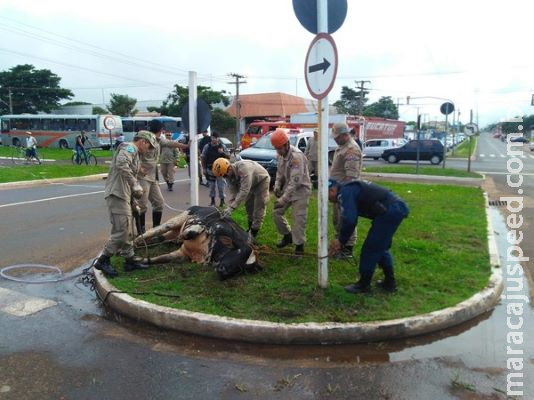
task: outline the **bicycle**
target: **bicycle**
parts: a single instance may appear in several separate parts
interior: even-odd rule
[[[79,160],[77,160],[77,154],[76,150],[73,150],[73,154],[71,159],[73,164],[77,165],[81,165],[83,161],[85,161],[86,165],[96,166],[97,164],[97,158],[92,154],[91,149],[92,148],[85,148],[85,153],[86,155],[85,160],[83,160],[83,154],[80,154]]]
[[[31,163],[36,164],[41,164],[41,161],[37,155],[36,150],[34,154],[28,156],[28,150],[26,147],[18,145],[20,146],[12,146],[11,157],[12,163],[16,165],[27,164]]]

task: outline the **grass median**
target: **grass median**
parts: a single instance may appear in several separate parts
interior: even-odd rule
[[[314,197],[310,203],[307,233],[306,256],[299,258],[292,257],[293,246],[279,251],[274,245],[280,238],[271,219],[272,203],[269,208],[264,225],[258,237],[261,247],[260,258],[265,270],[253,275],[244,275],[221,282],[210,266],[191,264],[173,264],[154,266],[150,270],[122,273],[111,281],[118,289],[140,299],[168,307],[238,318],[290,323],[303,322],[357,322],[392,319],[430,312],[454,305],[470,297],[487,285],[490,273],[484,198],[481,189],[446,185],[433,185],[381,182],[405,199],[411,210],[410,216],[403,222],[395,236],[392,251],[395,261],[396,275],[399,288],[397,294],[389,295],[375,289],[371,295],[353,295],[345,292],[342,286],[355,282],[357,275],[357,261],[362,242],[369,228],[370,220],[360,219],[358,227],[358,242],[355,248],[355,258],[350,261],[329,261],[328,288],[322,289],[317,286],[317,202]],[[243,227],[246,223],[244,209],[238,209],[233,216]],[[148,250],[152,254],[172,251],[174,246],[165,243],[162,247]],[[138,255],[145,255],[146,249],[137,249]],[[381,278],[381,271],[377,270],[375,280]],[[120,271],[120,260],[114,260]]]

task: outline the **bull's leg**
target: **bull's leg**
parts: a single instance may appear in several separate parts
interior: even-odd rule
[[[177,250],[169,253],[160,255],[155,257],[151,257],[143,259],[143,263],[148,264],[157,264],[172,263],[170,262],[177,263],[183,263],[191,261],[187,256],[183,254],[182,250],[181,248]]]
[[[182,225],[186,222],[190,215],[186,212],[183,212],[178,215],[170,219],[163,224],[153,228],[147,231],[142,235],[135,238],[134,243],[137,246],[147,243],[152,242],[152,239],[162,236],[169,240],[173,236],[172,232],[175,232],[175,236],[177,237],[181,229]]]

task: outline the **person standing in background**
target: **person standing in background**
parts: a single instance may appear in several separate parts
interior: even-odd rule
[[[175,170],[176,164],[179,158],[180,154],[178,148],[166,146],[162,146],[160,154],[160,170],[163,177],[167,185],[168,191],[172,191],[174,182]],[[165,139],[170,140],[172,135],[170,132],[163,132]]]
[[[222,177],[215,176],[212,170],[213,163],[219,158],[222,157],[228,159],[230,158],[230,153],[223,143],[220,142],[220,135],[216,132],[212,132],[210,143],[204,147],[201,157],[202,166],[204,171],[204,174],[207,178],[210,191],[210,195],[211,201],[210,206],[215,206],[216,188],[220,199],[220,207],[225,206],[225,194],[226,180]]]

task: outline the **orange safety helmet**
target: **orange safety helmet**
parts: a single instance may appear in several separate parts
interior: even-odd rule
[[[224,158],[220,158],[216,159],[212,166],[212,170],[213,174],[217,177],[222,177],[226,175],[230,166],[230,163],[228,159]]]
[[[271,144],[276,148],[280,148],[286,144],[289,140],[289,129],[281,128],[277,128],[272,134],[270,140],[271,140]]]

